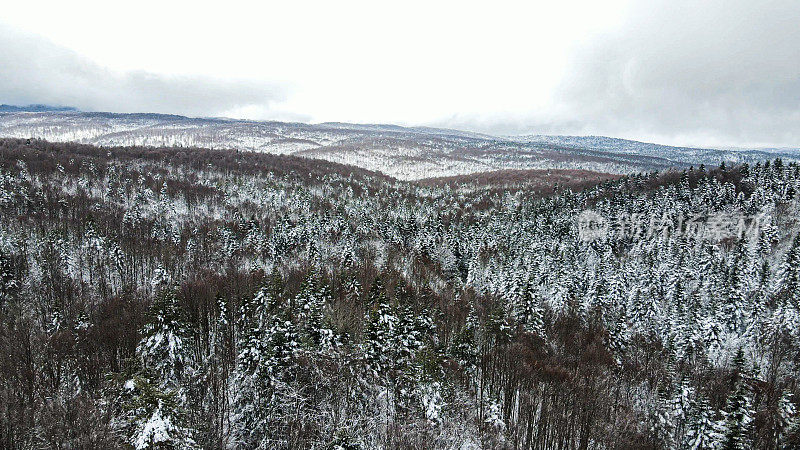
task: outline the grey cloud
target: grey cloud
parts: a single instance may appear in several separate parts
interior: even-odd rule
[[[608,128],[620,132],[656,134],[713,135],[734,142],[766,142],[788,145],[800,145],[800,26],[800,3],[793,0],[785,1],[759,2],[737,0],[701,2],[680,0],[641,3],[622,32],[602,38],[577,53],[559,98],[588,129]]]
[[[690,140],[745,145],[752,144],[800,146],[800,2],[793,0],[767,1],[737,0],[725,1],[658,0],[638,2],[622,27],[611,33],[595,37],[575,50],[551,108],[520,116],[496,117],[454,117],[449,124],[503,133],[537,132],[544,133],[598,134],[632,137],[658,136],[663,139]]]
[[[199,116],[216,115],[237,108],[252,106],[268,109],[274,102],[282,100],[288,95],[286,84],[246,81],[224,81],[206,77],[166,76],[145,72],[117,72],[106,69],[72,51],[53,44],[39,37],[21,33],[0,24],[0,103],[20,104],[37,103],[71,106],[86,110],[118,112],[151,112],[172,113]]]

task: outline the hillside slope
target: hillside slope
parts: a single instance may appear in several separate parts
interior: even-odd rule
[[[311,124],[200,118],[155,114],[120,114],[68,111],[0,111],[0,137],[37,138],[60,142],[68,141],[105,146],[173,146],[247,150],[275,154],[289,154],[338,162],[380,172],[404,180],[453,176],[498,170],[555,169],[579,169],[605,173],[624,174],[703,164],[715,165],[721,162],[752,162],[772,157],[781,157],[788,161],[798,157],[795,152],[788,150],[774,153],[673,147],[600,137],[536,136],[506,137],[426,127],[409,128],[392,125],[368,125],[333,123]]]
[[[503,173],[467,181],[404,182],[361,169],[292,156],[184,148],[99,148],[87,145],[0,139],[0,448],[143,448],[156,441],[161,448],[301,448],[546,449],[799,448],[800,432],[800,165],[779,160],[748,166],[630,175],[576,191],[564,189],[543,197],[531,174]],[[593,176],[578,171],[550,173],[571,180]]]

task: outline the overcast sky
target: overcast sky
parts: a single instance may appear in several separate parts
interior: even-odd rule
[[[0,22],[0,103],[43,103],[115,112],[163,112],[190,115],[321,122],[339,121],[443,126],[494,133],[599,134],[675,144],[731,146],[800,146],[800,1],[568,0],[541,2],[408,0],[401,2],[358,1],[202,2],[139,1],[135,2],[29,0],[4,6]]]

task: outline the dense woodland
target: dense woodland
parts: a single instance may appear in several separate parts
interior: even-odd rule
[[[776,160],[752,165],[625,176],[578,190],[563,185],[546,194],[520,180],[504,183],[408,183],[347,166],[294,157],[196,149],[109,148],[9,139],[0,141],[0,449],[60,448],[316,448],[320,449],[439,448],[591,449],[614,448],[747,449],[800,448],[800,237],[800,166]],[[761,218],[758,231],[718,240],[683,232],[683,217],[721,213]],[[581,239],[578,219],[587,208],[606,218],[659,217],[660,232],[631,235],[611,227],[595,239]]]

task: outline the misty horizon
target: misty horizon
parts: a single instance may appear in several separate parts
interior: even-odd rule
[[[548,134],[532,132],[522,132],[514,134],[503,134],[444,126],[428,125],[415,125],[399,123],[380,123],[333,121],[315,121],[263,119],[254,119],[219,116],[186,115],[171,113],[157,113],[145,111],[138,111],[118,112],[95,110],[84,110],[67,105],[30,104],[20,105],[0,104],[0,112],[44,112],[67,113],[86,113],[136,115],[154,115],[173,116],[191,119],[232,121],[262,123],[276,122],[309,125],[333,125],[337,124],[359,126],[378,126],[399,127],[409,129],[427,129],[425,128],[471,133],[493,137],[565,137],[590,138],[594,137],[616,139],[627,141],[675,147],[719,149],[730,150],[796,150],[800,147],[788,146],[753,146],[731,145],[707,146],[688,143],[680,143],[658,142],[654,140],[638,139],[634,137],[616,136],[596,134]]]
[[[189,116],[316,123],[381,123],[448,128],[492,134],[600,135],[668,144],[710,147],[800,147],[800,33],[795,25],[800,19],[800,4],[786,0],[759,4],[743,1],[702,3],[617,1],[602,5],[575,0],[562,5],[508,3],[495,10],[445,3],[426,9],[413,3],[397,11],[352,1],[333,8],[318,3],[307,9],[288,5],[263,7],[263,17],[281,17],[266,27],[256,26],[258,14],[236,16],[242,25],[221,27],[217,33],[201,33],[224,23],[217,15],[237,14],[235,5],[223,11],[191,7],[192,23],[176,20],[184,9],[171,5],[156,17],[133,10],[131,23],[153,25],[144,32],[88,6],[96,15],[76,14],[81,8],[60,7],[45,1],[13,5],[0,23],[0,104],[63,104],[89,111],[166,113]],[[58,20],[45,17],[35,22],[24,20],[40,8],[59,12]],[[397,22],[386,22],[388,11],[398,17]],[[301,26],[307,22],[316,27],[313,32]]]

